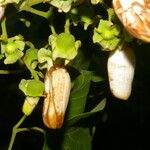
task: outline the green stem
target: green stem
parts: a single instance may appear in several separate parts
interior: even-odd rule
[[[20,72],[19,70],[0,70],[0,74],[16,74]],[[22,72],[22,71],[21,70],[21,72]]]
[[[51,6],[50,9],[46,12],[35,9],[31,7],[33,3],[30,4],[27,4],[23,6],[23,7],[18,10],[21,11],[26,11],[40,16],[43,17],[48,20],[52,14],[53,10]],[[35,3],[34,2],[34,4],[35,4]]]
[[[17,123],[13,128],[12,130],[12,134],[11,139],[9,145],[8,150],[12,150],[13,145],[18,131],[17,131],[19,126],[23,123],[26,118],[26,115],[24,115]]]
[[[41,128],[37,127],[31,127],[31,130],[35,130],[40,132],[44,134],[45,134],[45,130]]]
[[[44,146],[46,142],[47,143],[46,133],[44,129],[37,127],[32,127],[31,130],[35,130],[40,132],[43,133],[44,140],[44,144],[43,144]]]
[[[35,47],[33,43],[29,41],[24,42],[26,43],[26,46],[30,47],[28,48],[33,48],[34,50]]]
[[[23,116],[19,122],[13,127],[13,130],[11,139],[8,150],[12,150],[13,145],[17,134],[18,132],[22,132],[26,131],[35,130],[42,133],[43,135],[44,133],[44,139],[46,134],[46,133],[44,129],[38,127],[24,128],[19,128],[19,127],[23,122],[25,120],[26,116]]]
[[[52,34],[56,34],[56,32],[53,24],[51,22],[49,26],[50,27]]]
[[[68,16],[67,16],[64,28],[66,33],[70,33],[70,21]]]
[[[7,39],[8,36],[7,35],[6,22],[6,17],[4,17],[1,22],[2,33],[2,37],[5,39]]]
[[[47,19],[49,18],[50,15],[48,10],[48,12],[44,12],[33,8],[32,7],[28,7],[24,9],[25,11],[38,15]]]
[[[34,79],[38,81],[39,79],[37,72],[38,71],[32,70],[34,69],[29,69]]]
[[[114,9],[110,8],[107,9],[108,16],[108,20],[111,21],[114,19],[115,15]]]
[[[27,128],[18,128],[17,131],[17,133],[27,131],[31,131]]]
[[[51,9],[51,18],[49,18],[49,26],[51,30],[52,34],[56,34],[56,33],[53,23],[53,16],[54,18],[53,13],[54,15],[53,11],[53,7],[49,8]]]

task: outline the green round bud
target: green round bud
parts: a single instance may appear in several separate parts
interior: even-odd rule
[[[27,116],[29,116],[33,111],[38,103],[39,99],[39,97],[29,97],[27,96],[25,100],[22,108],[22,112]]]
[[[14,53],[17,49],[16,44],[13,42],[9,42],[6,46],[6,50],[5,48],[6,53],[10,54]]]
[[[105,41],[106,40],[110,40],[114,38],[114,36],[113,32],[108,30],[105,30],[101,33],[103,34],[101,34]]]

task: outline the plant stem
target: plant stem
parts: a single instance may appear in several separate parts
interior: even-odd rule
[[[16,74],[20,72],[19,70],[0,70],[0,74]]]
[[[56,34],[56,32],[53,24],[51,22],[49,26],[50,27],[52,34]]]
[[[70,33],[70,21],[68,16],[67,16],[64,28],[65,28],[65,32],[68,33]]]
[[[34,14],[38,15],[47,19],[48,17],[48,16],[47,12],[45,12],[35,9],[31,7],[27,7],[29,8],[25,9],[25,11],[30,12]]]
[[[9,145],[8,150],[12,150],[13,145],[18,131],[17,131],[19,126],[23,123],[26,118],[26,115],[24,115],[17,123],[13,128],[12,130],[12,134],[11,139]]]
[[[50,9],[46,12],[42,11],[32,8],[30,4],[28,5],[24,5],[21,9],[20,7],[19,11],[26,11],[40,16],[43,17],[48,20],[52,14],[52,7],[50,7]]]
[[[6,22],[6,17],[4,17],[1,22],[2,34],[3,38],[6,39],[7,39],[7,35]]]
[[[45,134],[45,130],[41,128],[37,127],[31,127],[31,130],[35,130],[40,132],[44,134]]]
[[[49,8],[51,9],[51,18],[49,18],[49,26],[51,30],[52,34],[56,34],[56,33],[53,23],[53,16],[54,18],[53,13],[53,7]]]
[[[24,42],[26,43],[26,46],[30,47],[28,48],[33,48],[34,50],[35,47],[33,43],[29,41]]]

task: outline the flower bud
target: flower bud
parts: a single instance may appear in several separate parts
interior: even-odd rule
[[[25,99],[22,109],[22,112],[27,116],[29,116],[31,114],[38,103],[39,99],[39,97],[31,97],[27,96]]]
[[[116,13],[120,20],[123,24],[124,26],[130,34],[137,38],[142,40],[146,42],[150,42],[150,1],[148,0],[113,0],[113,6]]]
[[[52,129],[61,128],[62,125],[64,120],[64,117],[68,102],[71,88],[71,80],[69,74],[65,68],[59,67],[52,67],[48,70],[47,71],[45,77],[45,94],[46,96],[44,100],[43,113],[43,121],[45,125],[49,128],[54,128]]]
[[[108,59],[108,65],[107,63],[108,71],[108,76],[109,80],[110,88],[111,91],[114,96],[120,99],[127,100],[129,97],[131,93],[133,77],[134,77],[135,63],[135,57],[133,52],[132,49],[128,48],[120,50],[118,49],[117,49],[111,52]]]

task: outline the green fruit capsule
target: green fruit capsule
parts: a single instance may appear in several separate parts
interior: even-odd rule
[[[22,108],[22,112],[27,116],[29,116],[31,114],[38,103],[39,99],[39,97],[29,97],[27,96],[25,100]]]

